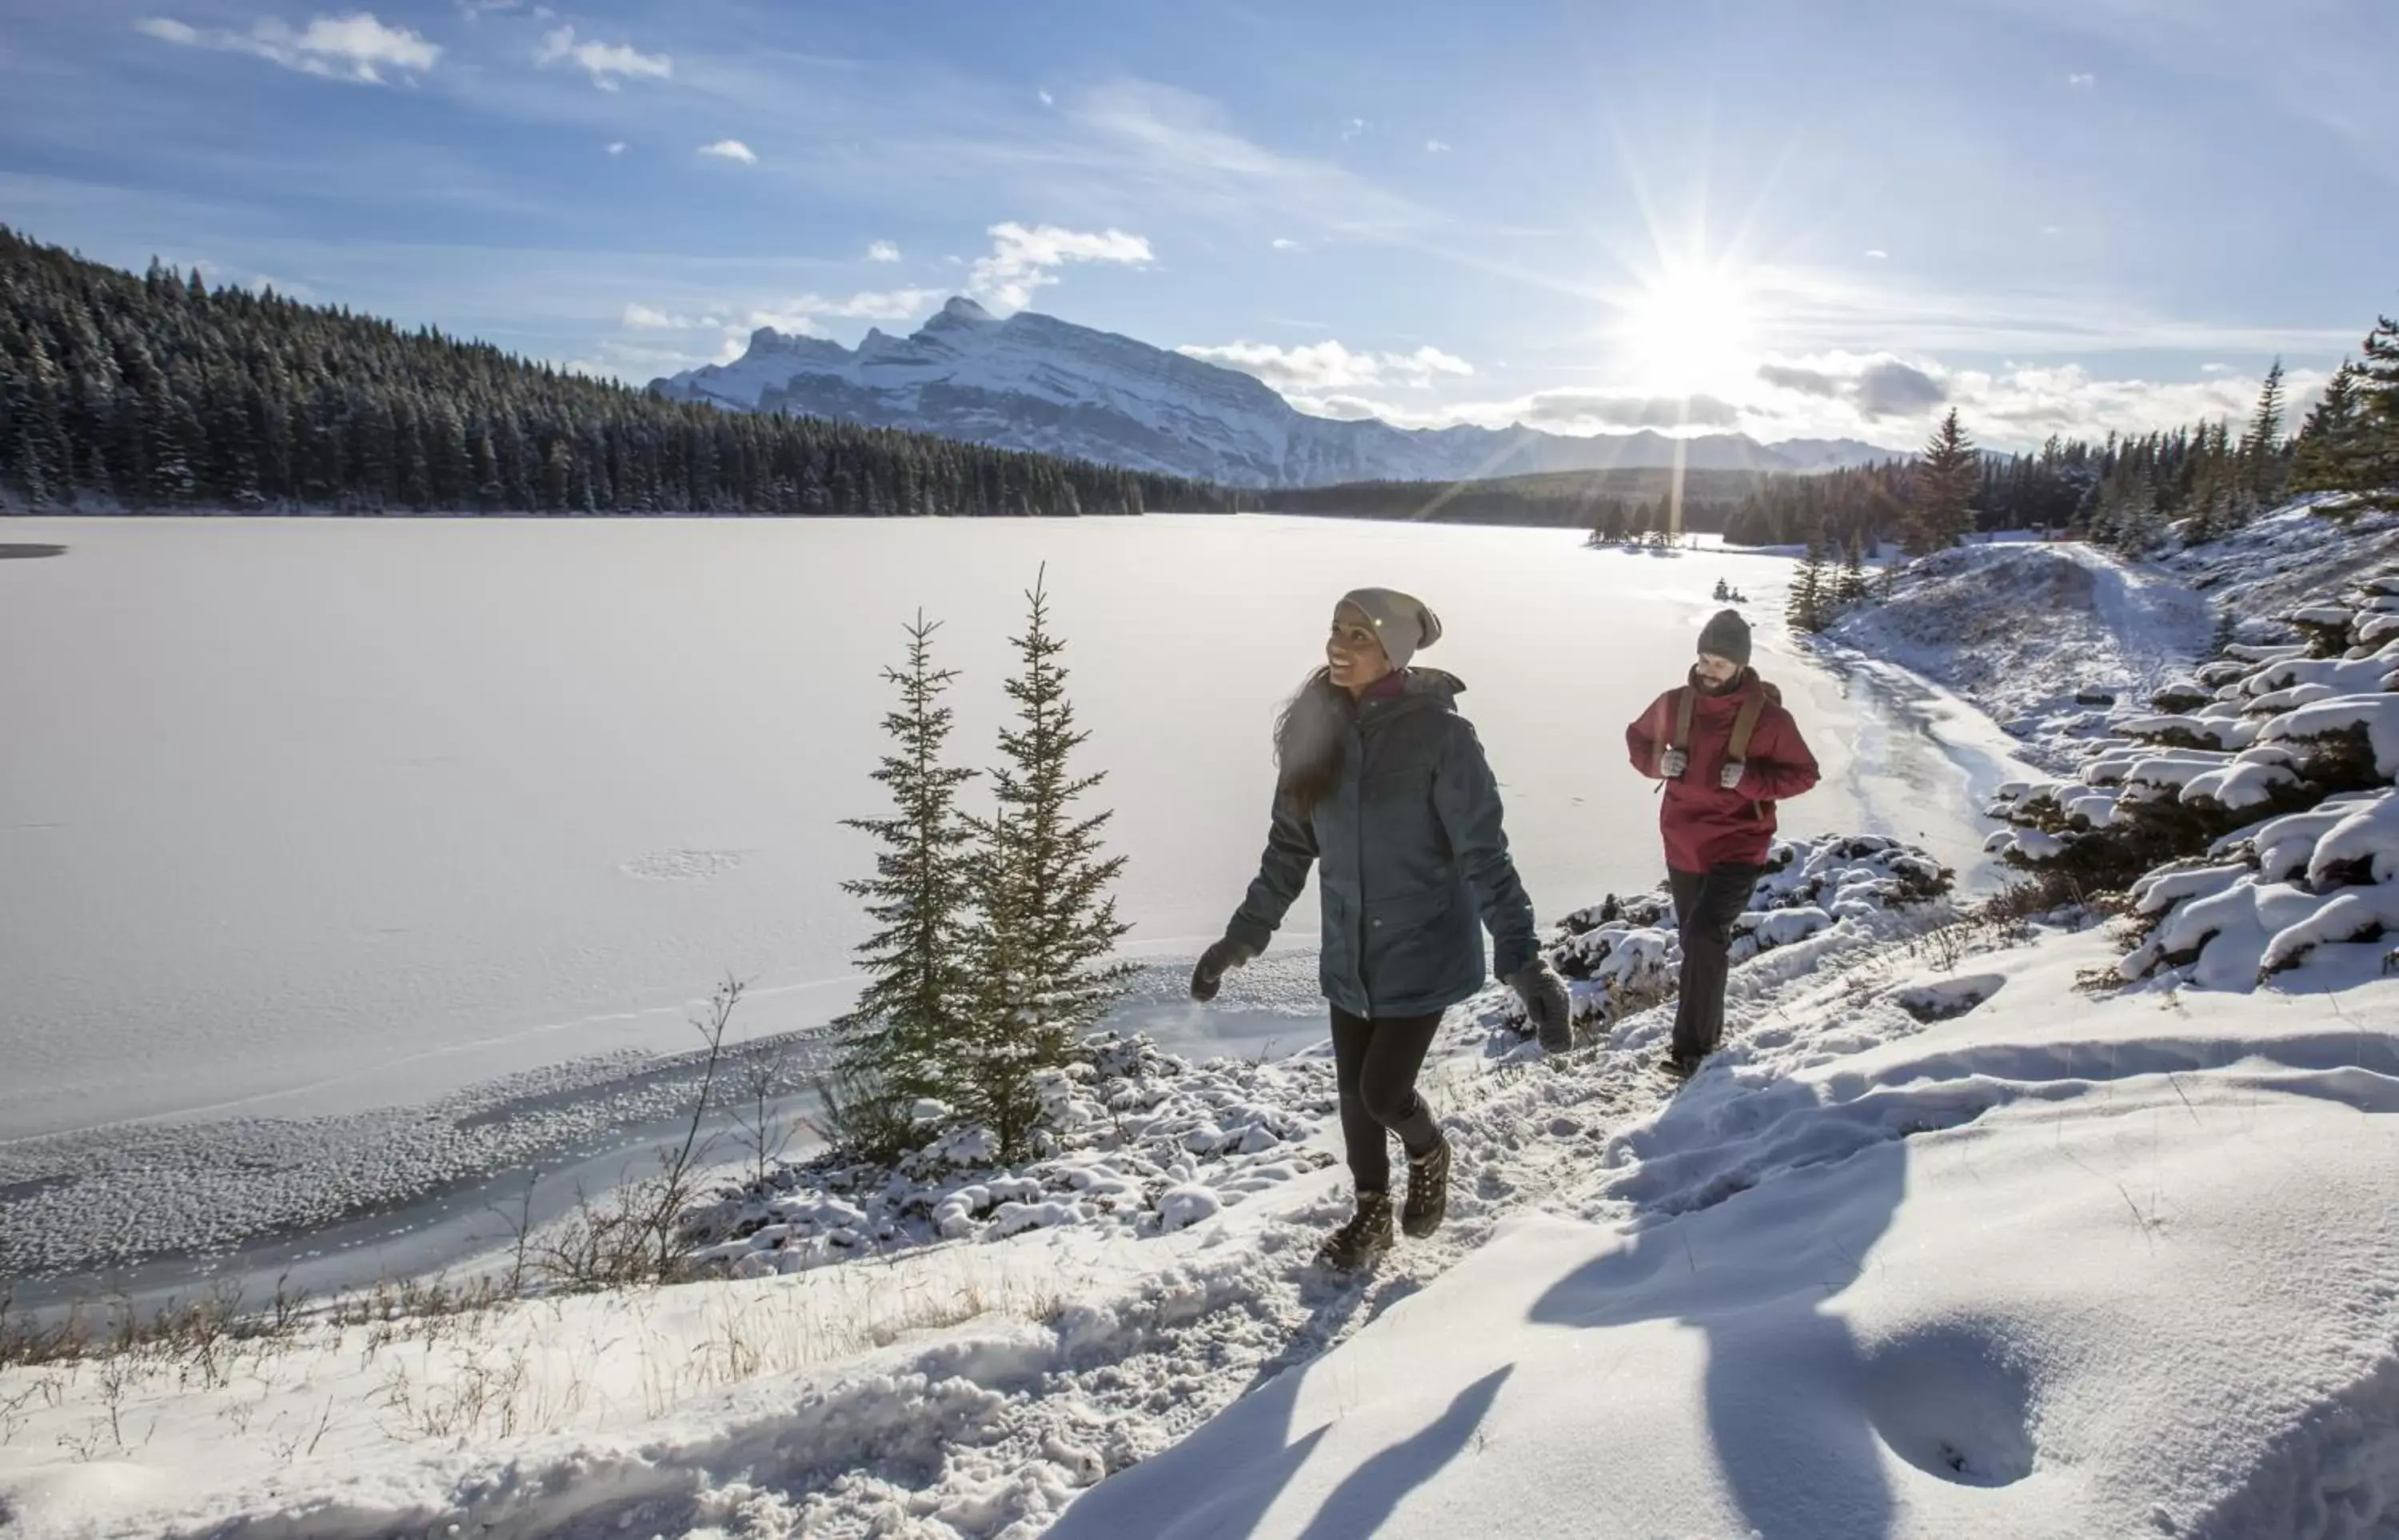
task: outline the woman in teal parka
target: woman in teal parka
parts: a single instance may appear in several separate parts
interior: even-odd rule
[[[1261,953],[1316,865],[1322,906],[1321,982],[1330,1005],[1344,1141],[1358,1196],[1354,1216],[1323,1243],[1322,1260],[1344,1271],[1365,1265],[1392,1243],[1388,1136],[1397,1133],[1409,1157],[1409,1182],[1400,1227],[1413,1236],[1430,1236],[1444,1217],[1451,1151],[1414,1085],[1444,1009],[1481,990],[1486,979],[1483,930],[1497,943],[1497,972],[1522,996],[1545,1048],[1558,1052],[1570,1043],[1566,987],[1538,952],[1533,910],[1508,852],[1498,790],[1476,734],[1454,705],[1464,687],[1454,676],[1408,664],[1442,635],[1439,620],[1416,599],[1387,588],[1362,588],[1345,596],[1334,613],[1325,662],[1285,708],[1274,733],[1278,775],[1268,841],[1258,873],[1223,938],[1201,957],[1190,985],[1195,999],[1213,999],[1225,973]]]

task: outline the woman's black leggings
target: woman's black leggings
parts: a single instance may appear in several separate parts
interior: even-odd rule
[[[1331,1013],[1341,1121],[1348,1162],[1359,1192],[1388,1192],[1390,1179],[1388,1134],[1397,1132],[1410,1156],[1430,1154],[1442,1137],[1428,1108],[1414,1085],[1442,1018],[1440,1014],[1368,1020],[1334,1006]]]

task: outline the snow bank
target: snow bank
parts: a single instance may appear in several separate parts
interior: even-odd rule
[[[2399,928],[2399,640],[2369,646],[2364,628],[2399,573],[2351,574],[2339,589],[2292,608],[2287,618],[2310,630],[2310,644],[2232,643],[2199,674],[2224,697],[2205,717],[2122,714],[2112,723],[2119,736],[2086,744],[2079,779],[2003,786],[1991,809],[2018,827],[1995,837],[1990,847],[2021,866],[2072,865],[2092,852],[2150,850],[2152,858],[2187,858],[2133,884],[2134,909],[2148,928],[2116,970],[2125,981],[2160,978],[2217,990],[2317,989],[2399,966],[2399,949],[2378,945]],[[2248,744],[2236,751],[2157,748],[2159,741],[2199,739],[2204,727],[2213,742]],[[2082,785],[2114,792],[2104,804],[2080,790]],[[2276,810],[2281,813],[2243,830],[2231,825]]]
[[[1608,1141],[1606,1176],[1565,1216],[1511,1220],[1489,1245],[1319,1361],[1266,1385],[1167,1455],[1107,1481],[1070,1509],[1053,1536],[1550,1535],[1573,1533],[1798,1536],[2362,1536],[2388,1533],[2399,1511],[2399,1234],[2387,1221],[2399,1185],[2399,990],[2377,985],[2349,1040],[2292,1017],[2259,1031],[2229,1001],[2172,1022],[2128,1000],[2095,1006],[2075,993],[2071,974],[2106,944],[2091,936],[2013,953],[1993,969],[2008,988],[1962,1021],[1825,1063],[1682,1098]]]

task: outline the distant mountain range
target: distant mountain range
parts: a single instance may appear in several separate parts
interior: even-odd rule
[[[1590,437],[1553,434],[1524,426],[1400,429],[1376,419],[1333,420],[1301,412],[1256,377],[1141,342],[1026,311],[1000,319],[961,296],[904,340],[871,329],[858,347],[759,328],[741,358],[654,381],[651,387],[669,398],[855,422],[1238,485],[1293,487],[1365,480],[1450,480],[1554,471],[1684,466],[1692,469],[1811,472],[1904,456],[1905,453],[1847,439],[1796,439],[1769,446],[1740,433],[1674,439],[1651,430]]]

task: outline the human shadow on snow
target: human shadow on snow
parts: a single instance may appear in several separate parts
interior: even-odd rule
[[[1049,1533],[1050,1540],[1114,1540],[1138,1533],[1162,1540],[1226,1540],[1253,1533],[1332,1428],[1331,1421],[1294,1438],[1294,1419],[1306,1369],[1342,1324],[1368,1305],[1368,1290],[1347,1286],[1321,1299],[1281,1352],[1263,1366],[1240,1398],[1182,1442],[1175,1459],[1147,1462],[1118,1473],[1078,1500]],[[1418,1433],[1365,1461],[1331,1493],[1301,1533],[1300,1540],[1349,1540],[1376,1533],[1406,1493],[1431,1479],[1470,1442],[1513,1368],[1506,1366],[1460,1392],[1441,1416]],[[1163,1528],[1159,1516],[1174,1516]]]
[[[1884,1474],[1885,1448],[1860,1392],[1874,1371],[1834,1306],[1888,1227],[1906,1188],[1904,1141],[1890,1138],[1815,1166],[1773,1175],[1774,1197],[1746,1195],[1746,1177],[1729,1169],[1654,1196],[1633,1240],[1559,1280],[1535,1304],[1528,1317],[1538,1324],[1592,1329],[1660,1319],[1678,1319],[1707,1337],[1703,1389],[1713,1459],[1756,1540],[1867,1540],[1889,1533],[1895,1506]],[[1737,1159],[1742,1112],[1708,1076],[1669,1104],[1645,1142],[1701,1154],[1718,1145],[1728,1168]]]

